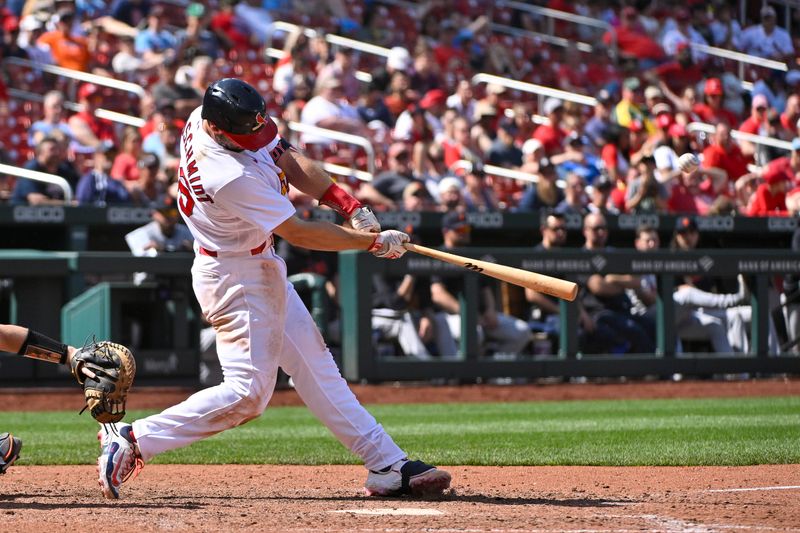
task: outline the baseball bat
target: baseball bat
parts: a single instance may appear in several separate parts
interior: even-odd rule
[[[419,245],[405,243],[404,246],[407,250],[459,266],[504,281],[563,299],[572,302],[576,297],[578,290],[577,284],[565,280],[504,265],[497,264],[461,256]]]

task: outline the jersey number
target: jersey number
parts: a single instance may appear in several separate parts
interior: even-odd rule
[[[178,202],[181,212],[187,217],[191,217],[195,205],[195,201],[191,194],[191,193],[187,184],[183,167],[179,167],[179,179],[178,183],[179,197]]]

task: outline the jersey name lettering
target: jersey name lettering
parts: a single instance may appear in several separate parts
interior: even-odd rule
[[[191,132],[192,124],[187,122],[182,140],[185,154],[186,166],[179,167],[179,180],[178,187],[180,195],[179,202],[179,206],[184,215],[191,216],[196,201],[213,203],[213,199],[207,194],[201,181],[202,177],[198,173],[198,167],[193,152],[193,147],[191,143],[193,136]]]

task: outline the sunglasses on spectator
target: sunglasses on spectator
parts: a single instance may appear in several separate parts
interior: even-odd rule
[[[547,227],[548,230],[556,232],[566,232],[567,230],[566,226],[561,225],[559,226]]]
[[[586,229],[587,229],[594,232],[606,231],[608,229],[606,225],[602,225],[598,226],[587,226]]]

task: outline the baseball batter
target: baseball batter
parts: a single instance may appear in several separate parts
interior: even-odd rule
[[[310,315],[288,280],[284,261],[273,251],[273,232],[295,246],[331,251],[354,249],[368,250],[379,258],[401,258],[408,235],[392,230],[382,232],[375,216],[278,135],[276,126],[266,112],[265,102],[255,89],[241,80],[228,78],[211,83],[204,95],[203,105],[192,113],[180,138],[179,208],[194,237],[196,257],[192,269],[193,287],[206,319],[216,329],[218,354],[225,378],[221,384],[199,392],[163,412],[128,424],[100,429],[102,453],[98,461],[99,479],[105,497],[118,498],[120,484],[154,455],[181,447],[257,418],[267,406],[275,385],[279,366],[292,377],[297,392],[310,409],[348,449],[361,458],[369,471],[365,487],[368,495],[437,494],[450,487],[450,474],[420,461],[411,461],[349,390]],[[322,222],[300,220],[287,196],[289,183],[341,213],[353,229]]]

